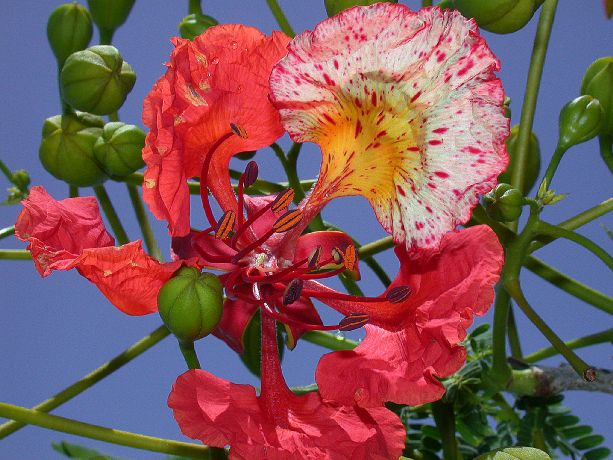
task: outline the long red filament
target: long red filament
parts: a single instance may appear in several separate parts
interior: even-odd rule
[[[220,145],[232,136],[236,134],[229,132],[220,137],[211,147],[207,153],[201,170],[200,179],[200,191],[201,199],[206,216],[211,226],[216,228],[217,222],[212,212],[209,200],[208,179],[208,173],[213,155]]]

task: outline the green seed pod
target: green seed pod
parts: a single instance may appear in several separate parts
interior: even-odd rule
[[[454,9],[454,5],[452,0],[442,0],[436,5],[441,9]]]
[[[68,115],[58,115],[45,120],[42,133],[42,139],[39,150],[39,156],[44,168],[55,177],[72,185],[81,187],[97,185],[101,183],[106,179],[106,175],[95,159],[93,153],[93,146],[102,132],[103,120],[98,117],[77,113]]]
[[[511,222],[517,220],[521,215],[524,202],[524,197],[520,191],[505,183],[500,183],[494,189],[484,196],[484,201],[487,214],[493,219],[502,222]]]
[[[198,269],[191,267],[181,267],[173,277],[164,284],[158,295],[158,303],[159,313],[164,323],[180,342],[189,343],[204,337],[214,330],[221,318],[223,310],[223,299],[222,286],[218,278],[210,273],[201,273]]]
[[[503,34],[515,32],[525,26],[532,17],[538,5],[537,0],[454,0],[455,8],[461,12],[465,17],[474,18],[479,26],[484,29],[494,33]]]
[[[191,14],[183,18],[183,19],[179,25],[179,29],[181,37],[187,39],[192,40],[196,37],[201,34],[209,28],[218,24],[218,21],[212,17],[207,15]]]
[[[94,145],[94,156],[98,162],[109,176],[119,178],[124,177],[143,167],[145,164],[142,158],[142,150],[144,146],[145,136],[144,131],[134,125],[129,125],[119,122],[109,122],[104,127],[103,132]]]
[[[366,6],[381,2],[381,0],[324,0],[326,10],[329,17],[336,15],[342,11],[355,6]],[[392,3],[397,3],[397,0],[383,0]]]
[[[587,141],[599,134],[604,117],[604,112],[600,102],[589,95],[583,95],[567,103],[561,110],[559,118],[559,134],[558,149],[566,150],[574,145],[582,143]]]
[[[113,31],[122,25],[126,21],[135,2],[135,0],[88,0],[88,7],[94,22],[101,30]]]
[[[525,179],[523,193],[526,194],[530,191],[539,176],[541,163],[541,156],[539,142],[533,131],[530,135],[527,160],[525,171]],[[515,125],[511,129],[509,138],[506,140],[507,152],[509,156],[509,164],[505,172],[499,175],[498,180],[499,183],[511,183],[512,172],[514,168],[519,129],[519,125]]]
[[[583,78],[581,89],[581,94],[594,96],[598,100],[604,111],[604,119],[601,128],[601,134],[613,135],[613,57],[609,56],[598,59],[589,66]]]
[[[64,100],[76,109],[100,115],[110,114],[118,110],[124,102],[128,94],[134,85],[136,78],[134,71],[122,58],[119,52],[114,46],[99,45],[72,54],[66,61],[61,72],[60,81]]]
[[[47,35],[49,43],[60,68],[71,53],[85,49],[88,45],[91,39],[93,31],[91,16],[85,7],[76,3],[67,3],[61,5],[54,10],[49,17],[47,25]]]

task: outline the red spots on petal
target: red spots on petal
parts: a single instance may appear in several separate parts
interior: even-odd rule
[[[443,61],[446,57],[446,53],[442,52],[443,53],[440,53],[437,59],[437,63],[438,61],[439,63]]]
[[[333,125],[336,125],[336,123],[332,117],[331,117],[326,113],[324,113],[323,116],[325,119]]]
[[[478,148],[472,146],[468,146],[464,149],[463,150],[468,152],[472,154],[477,154],[482,153],[482,150]]]
[[[339,69],[339,64],[337,60],[335,59],[333,62],[335,69]]]
[[[396,187],[397,191],[401,196],[406,197],[406,194],[404,190],[401,186],[397,185]]]
[[[336,85],[335,81],[331,79],[329,75],[327,73],[323,73],[323,77],[327,85],[328,84],[330,86],[334,86]]]
[[[417,146],[411,146],[413,147],[409,147],[408,146],[407,151],[418,152],[420,151],[420,148]]]
[[[419,230],[423,229],[425,225],[424,224],[423,222],[417,221],[415,223],[415,227],[418,231]]]
[[[431,132],[438,134],[442,134],[448,131],[448,129],[449,128],[443,127],[435,129]]]
[[[437,189],[437,188],[436,184],[429,182],[428,181],[427,186],[432,189]]]
[[[449,177],[449,174],[445,172],[441,171],[437,171],[433,173],[438,177],[442,179],[445,179]]]
[[[442,144],[442,141],[437,139],[433,139],[433,140],[428,141],[429,144],[435,146],[433,145],[438,145]]]
[[[414,102],[416,100],[421,96],[422,92],[423,91],[419,91],[415,93],[410,100],[410,102]]]
[[[371,95],[371,102],[373,106],[376,106],[377,104],[377,96],[376,92],[373,91]]]
[[[432,208],[430,206],[426,206],[425,208],[427,212],[431,213],[432,215],[433,211]]]
[[[378,138],[385,136],[387,133],[388,132],[384,130],[377,133],[377,134],[375,138],[377,139]]]
[[[360,108],[362,107],[362,103],[360,99],[359,98],[355,98],[354,101],[355,105]]]

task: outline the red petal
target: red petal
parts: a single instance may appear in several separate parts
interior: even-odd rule
[[[206,444],[218,447],[231,445],[230,458],[238,460],[246,459],[289,460],[316,459],[321,460],[378,460],[397,459],[402,453],[406,434],[402,424],[396,415],[382,407],[370,409],[338,406],[323,401],[316,392],[301,397],[290,395],[289,399],[279,402],[288,412],[287,422],[278,423],[270,418],[261,408],[253,387],[230,383],[202,370],[191,370],[179,377],[173,387],[168,402],[183,433]]]
[[[323,324],[318,312],[311,301],[307,298],[301,297],[290,305],[286,306],[285,309],[292,312],[288,315],[294,319],[309,324],[315,324],[319,325]],[[288,332],[287,341],[287,345],[290,350],[295,348],[298,340],[306,331],[295,324],[286,325],[286,331]]]
[[[348,235],[343,232],[337,231],[318,231],[303,235],[298,238],[294,256],[294,262],[304,259],[309,257],[318,246],[321,246],[321,253],[320,260],[328,259],[334,248],[339,248],[344,251],[350,245],[354,245],[353,241]],[[352,271],[358,280],[360,276],[358,259],[356,258]]]
[[[401,263],[400,273],[391,286],[406,285],[413,287],[413,292],[405,301],[395,304],[383,301],[379,303],[341,302],[321,299],[346,314],[352,309],[369,315],[370,319],[365,340],[354,350],[327,354],[321,360],[316,371],[316,379],[323,397],[345,404],[356,403],[364,407],[377,406],[386,401],[414,405],[426,403],[440,398],[445,390],[435,377],[445,377],[458,370],[465,360],[465,350],[458,344],[464,339],[474,315],[483,315],[492,303],[494,295],[493,288],[499,277],[503,262],[503,252],[493,231],[484,225],[445,235],[439,253],[409,258],[402,246],[395,249]]]
[[[228,344],[234,350],[239,354],[243,352],[244,346],[242,341],[245,330],[256,311],[259,307],[257,305],[245,302],[241,300],[225,300],[222,317],[217,327],[214,331],[214,335]]]

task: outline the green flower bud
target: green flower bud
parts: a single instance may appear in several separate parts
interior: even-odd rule
[[[78,187],[98,185],[106,179],[106,175],[94,158],[93,147],[96,141],[101,134],[104,123],[101,118],[78,113],[67,115],[59,115],[49,118],[44,122],[41,142],[39,150],[39,155],[41,162],[47,171],[57,178]]]
[[[537,7],[537,0],[454,0],[455,8],[461,12],[465,17],[474,18],[480,27],[491,32],[502,34],[511,33],[520,29],[526,25],[532,17]]]
[[[526,194],[530,191],[539,176],[541,163],[541,154],[538,140],[533,131],[530,136],[528,151],[527,162],[525,166],[525,179],[523,193]],[[499,175],[498,180],[499,183],[510,183],[512,175],[514,169],[518,138],[519,129],[519,125],[516,125],[511,128],[510,135],[506,140],[507,152],[509,156],[509,164],[505,172]]]
[[[158,295],[158,305],[159,313],[164,323],[180,342],[189,343],[204,337],[214,330],[221,318],[223,309],[223,299],[222,286],[218,278],[210,273],[201,273],[198,269],[191,267],[181,267],[173,277],[164,284]]]
[[[598,59],[589,66],[583,78],[581,89],[581,94],[591,95],[599,101],[604,111],[604,118],[600,133],[605,134],[613,135],[613,57],[609,56]]]
[[[71,53],[85,49],[88,45],[91,39],[93,31],[91,16],[85,7],[76,3],[66,3],[56,8],[49,17],[47,25],[47,35],[49,43],[60,68]]]
[[[454,5],[452,0],[442,0],[436,5],[441,9],[454,9]]]
[[[123,24],[129,15],[134,4],[135,0],[88,0],[88,6],[93,20],[100,30],[104,30],[113,31]]]
[[[366,6],[381,2],[381,0],[324,0],[326,10],[329,17],[333,16],[339,13],[344,10],[354,6]],[[397,3],[397,0],[383,0],[392,3]]]
[[[111,46],[100,45],[91,47],[85,50],[74,53],[67,59],[62,69],[60,79],[63,99],[76,109],[100,115],[109,114],[118,110],[124,102],[128,94],[134,85],[136,78],[134,71],[122,58],[118,50]]]
[[[187,39],[192,40],[199,35],[211,27],[218,24],[218,21],[212,17],[207,15],[191,14],[183,18],[183,19],[179,25],[179,29],[181,37]]]
[[[129,125],[119,122],[109,122],[104,127],[103,132],[94,145],[94,156],[98,162],[109,176],[119,178],[124,177],[134,172],[144,166],[144,162],[142,158],[142,150],[144,146],[145,134],[141,129],[134,125]]]
[[[252,159],[255,156],[256,152],[257,151],[243,151],[245,152],[241,152],[235,155],[234,156],[239,159],[245,161]]]
[[[494,189],[484,196],[484,201],[487,214],[493,219],[502,222],[511,222],[517,220],[520,216],[522,212],[522,207],[524,203],[524,198],[521,192],[505,182],[497,185]]]
[[[558,149],[566,150],[572,146],[589,140],[599,134],[604,117],[604,112],[600,102],[589,95],[583,95],[567,103],[561,110],[559,118],[559,134]]]

